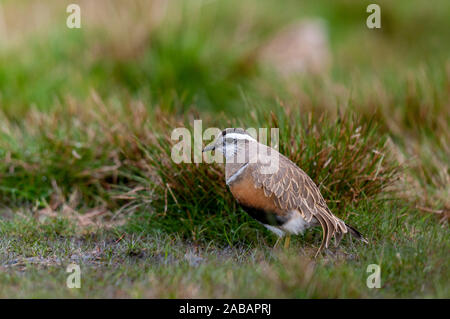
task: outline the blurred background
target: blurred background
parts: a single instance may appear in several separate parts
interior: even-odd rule
[[[382,29],[369,29],[366,25],[366,8],[370,1],[284,1],[282,6],[276,1],[172,1],[154,0],[125,2],[112,0],[80,1],[82,29],[70,29],[66,27],[68,1],[3,1],[1,2],[0,21],[1,48],[0,82],[2,110],[10,116],[19,116],[33,106],[42,111],[50,110],[68,96],[79,99],[87,98],[93,89],[103,97],[122,99],[139,98],[149,104],[177,111],[192,108],[214,111],[222,110],[242,112],[243,95],[279,95],[308,85],[310,90],[319,81],[343,97],[359,101],[370,87],[375,100],[373,107],[381,107],[381,90],[396,91],[396,107],[401,107],[401,95],[407,96],[410,83],[430,80],[430,86],[442,85],[447,76],[450,32],[449,24],[450,8],[447,1],[439,0],[430,5],[424,1],[380,1],[382,16]],[[281,85],[285,90],[274,89],[271,79],[287,73],[295,78]],[[410,113],[417,112],[416,106],[410,106]],[[316,77],[306,76],[305,71],[313,73]],[[307,77],[306,83],[297,80]]]

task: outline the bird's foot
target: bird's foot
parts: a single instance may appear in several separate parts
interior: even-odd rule
[[[275,245],[274,243],[273,249],[277,249],[281,240],[282,237],[278,237],[278,240],[277,238]]]
[[[285,239],[284,246],[285,249],[288,249],[290,245],[290,241],[291,235],[287,235]]]

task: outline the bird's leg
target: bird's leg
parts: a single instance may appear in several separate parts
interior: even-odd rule
[[[273,249],[276,249],[278,247],[279,243],[281,240],[282,236],[279,236],[277,240],[276,241],[276,242],[273,247]]]
[[[290,234],[286,236],[284,246],[285,249],[288,249],[290,245],[290,240],[291,236]]]

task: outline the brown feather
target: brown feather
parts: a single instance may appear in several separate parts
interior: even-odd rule
[[[253,178],[256,187],[262,187],[264,190],[264,195],[273,197],[275,205],[282,210],[289,211],[298,210],[307,222],[313,221],[313,217],[319,222],[323,230],[323,242],[320,249],[324,247],[328,248],[331,238],[334,236],[338,244],[343,235],[348,232],[344,222],[332,214],[328,208],[324,199],[321,194],[319,189],[308,175],[290,160],[281,154],[279,154],[279,168],[274,174],[262,174],[259,170],[259,163],[250,164],[249,170]]]
[[[328,230],[326,222],[323,220],[322,216],[318,215],[316,217],[317,221],[318,220],[322,227],[323,232],[322,237],[322,242],[315,256],[317,257],[317,256],[322,250],[325,244],[326,238],[328,234]]]
[[[349,232],[357,238],[366,241],[357,230],[347,225],[330,211],[316,184],[304,171],[286,157],[262,144],[258,144],[258,147],[267,148],[271,151],[264,154],[277,155],[279,167],[277,171],[271,174],[267,174],[260,171],[266,165],[259,161],[253,162],[251,158],[246,167],[229,185],[231,191],[240,204],[255,212],[262,211],[278,218],[278,222],[289,220],[292,212],[297,211],[310,226],[320,224],[323,230],[323,238],[319,250],[320,252],[324,247],[328,248],[330,241],[334,236],[336,245],[340,242],[344,234]],[[242,164],[226,163],[226,180],[242,167]]]

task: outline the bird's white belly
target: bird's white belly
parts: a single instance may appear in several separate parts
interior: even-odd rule
[[[306,221],[301,215],[301,214],[296,211],[292,211],[290,219],[287,222],[280,226],[281,229],[287,233],[296,235],[299,234],[303,234],[305,230],[311,227],[311,224]]]
[[[290,218],[287,222],[280,226],[275,226],[264,224],[263,225],[278,236],[283,237],[286,233],[291,234],[297,235],[299,234],[303,234],[305,230],[315,225],[315,219],[311,222],[307,222],[297,211],[293,211]]]

